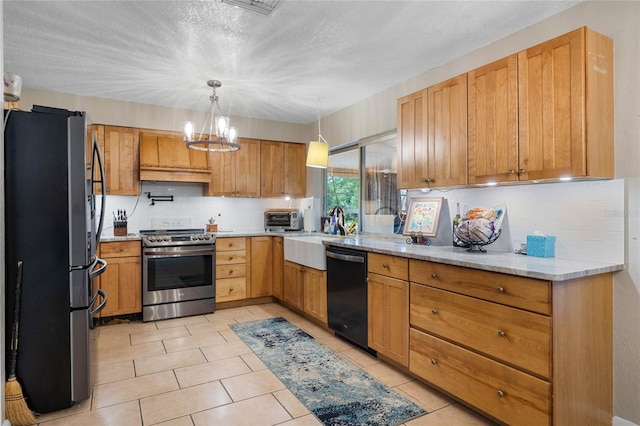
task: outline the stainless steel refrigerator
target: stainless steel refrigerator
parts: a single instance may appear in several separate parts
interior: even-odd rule
[[[21,384],[28,406],[37,413],[45,413],[70,407],[76,402],[89,398],[91,390],[91,363],[94,317],[106,304],[106,294],[98,289],[94,278],[106,270],[106,262],[96,256],[104,214],[97,218],[96,197],[93,192],[94,182],[103,180],[104,173],[98,143],[86,144],[87,133],[85,113],[53,108],[34,106],[32,111],[5,111],[5,162],[6,272],[5,283],[6,359],[9,360],[11,329],[14,314],[17,261],[23,261],[23,275],[16,377]],[[104,208],[105,193],[99,197]]]

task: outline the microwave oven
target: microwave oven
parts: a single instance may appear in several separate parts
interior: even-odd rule
[[[303,221],[301,212],[297,210],[292,210],[269,210],[264,212],[264,226],[266,231],[300,231],[303,227]]]

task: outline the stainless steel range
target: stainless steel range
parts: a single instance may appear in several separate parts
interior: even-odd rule
[[[143,321],[150,321],[215,312],[215,236],[204,232],[204,229],[189,229],[171,230],[164,229],[160,230],[141,230],[143,253]]]

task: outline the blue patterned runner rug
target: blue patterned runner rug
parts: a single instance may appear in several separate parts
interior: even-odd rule
[[[284,384],[324,425],[398,425],[427,412],[380,382],[358,367],[317,341],[311,336],[283,318],[279,317],[229,325],[233,330]]]

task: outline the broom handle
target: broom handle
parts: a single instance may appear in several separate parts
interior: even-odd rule
[[[12,335],[11,346],[11,360],[9,372],[9,377],[15,377],[17,358],[18,334],[19,324],[22,277],[22,261],[20,260],[17,265],[16,293],[15,297],[14,318]]]

